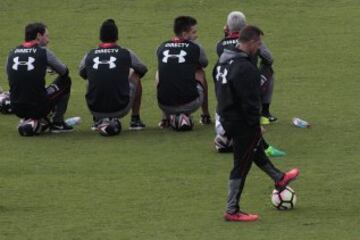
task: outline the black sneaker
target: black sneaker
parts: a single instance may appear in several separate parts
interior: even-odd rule
[[[267,119],[271,122],[273,122],[277,121],[277,117],[274,116],[269,113],[267,114],[263,114],[263,117],[269,118]]]
[[[50,128],[50,131],[53,133],[57,133],[70,132],[74,130],[74,128],[68,125],[63,121],[61,122],[53,122]]]
[[[210,115],[202,114],[199,123],[200,121],[200,124],[204,125],[208,125],[212,123]]]
[[[141,130],[145,128],[147,126],[140,120],[142,119],[132,119],[130,123],[130,125],[129,129],[132,130]]]

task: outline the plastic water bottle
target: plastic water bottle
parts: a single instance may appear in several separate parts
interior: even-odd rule
[[[292,120],[293,125],[300,128],[309,128],[311,125],[306,121],[296,117],[295,116]]]
[[[81,117],[77,116],[75,117],[71,117],[66,119],[65,122],[67,125],[72,126],[79,125],[81,122]]]

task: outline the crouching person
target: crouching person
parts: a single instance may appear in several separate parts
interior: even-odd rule
[[[204,68],[209,64],[203,48],[199,44],[194,41],[197,39],[197,21],[193,17],[187,16],[179,16],[174,21],[174,30],[175,36],[170,40],[163,42],[159,47],[157,51],[158,69],[155,81],[157,89],[157,95],[159,106],[163,113],[163,117],[159,124],[159,128],[167,128],[169,125],[176,130],[188,130],[192,129],[193,125],[190,114],[194,112],[201,107],[202,111],[200,122],[203,126],[211,123],[208,107],[207,84]]]
[[[68,69],[51,51],[46,48],[49,41],[48,28],[42,23],[30,23],[25,28],[25,42],[10,51],[7,62],[7,72],[10,89],[10,97],[11,109],[17,116],[21,118],[18,128],[20,135],[25,136],[31,136],[36,135],[48,129],[52,132],[56,133],[73,131],[72,127],[67,125],[64,121],[64,115],[66,111],[70,94],[71,82]],[[47,87],[45,80],[47,69],[52,69],[53,72],[58,74],[57,78]]]
[[[93,116],[94,124],[92,129],[97,131],[104,136],[111,136],[119,134],[122,128],[119,119],[126,116],[132,108],[132,115],[129,130],[140,130],[146,127],[140,118],[140,110],[142,91],[142,87],[140,79],[147,72],[147,68],[137,56],[131,51],[121,47],[117,44],[118,36],[118,29],[113,19],[109,19],[102,23],[100,30],[100,38],[101,42],[97,48],[93,49],[85,55],[80,64],[80,76],[88,81],[86,97],[87,104],[90,111]]]

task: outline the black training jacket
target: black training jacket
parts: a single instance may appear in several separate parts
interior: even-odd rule
[[[260,116],[260,75],[259,71],[252,61],[248,54],[239,50],[231,50],[225,49],[218,62],[215,66],[213,72],[213,76],[215,83],[216,96],[218,101],[217,112],[220,116],[220,120],[226,129],[232,131],[241,132],[245,130],[258,130],[260,126],[259,122]]]

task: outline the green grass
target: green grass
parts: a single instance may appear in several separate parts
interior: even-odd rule
[[[178,240],[223,239],[358,239],[360,222],[358,145],[360,138],[357,128],[360,121],[358,98],[360,67],[358,40],[360,36],[358,13],[360,6],[357,0],[323,0],[313,1],[301,0],[245,1],[186,0],[182,1],[148,0],[109,1],[79,0],[48,1],[2,0],[0,4],[0,63],[4,63],[9,49],[22,42],[24,25],[28,22],[42,20],[48,24],[51,40],[50,48],[69,66],[73,80],[72,94],[67,116],[81,115],[83,123],[74,133],[59,135],[45,135],[34,138],[20,138],[16,131],[17,118],[13,116],[0,115],[0,240],[74,240],[111,239]],[[222,36],[222,30],[227,13],[232,10],[242,10],[250,23],[258,24],[266,32],[265,41],[274,55],[277,80],[272,109],[280,120],[269,128],[266,137],[270,143],[287,151],[288,155],[285,159],[274,159],[274,163],[283,170],[296,166],[301,168],[301,177],[291,185],[298,194],[298,204],[293,211],[279,212],[270,206],[271,181],[254,166],[249,176],[243,198],[244,209],[260,213],[261,221],[249,224],[224,222],[222,218],[227,190],[227,179],[232,162],[231,155],[217,155],[212,148],[213,128],[196,125],[195,131],[188,133],[177,133],[156,128],[160,113],[156,102],[153,79],[156,68],[155,50],[160,43],[172,36],[172,19],[179,14],[194,15],[199,21],[200,41],[207,51],[212,66],[216,61],[215,44]],[[109,17],[114,18],[120,27],[120,43],[136,52],[147,64],[150,70],[143,80],[143,92],[142,117],[149,127],[141,132],[131,132],[125,129],[119,137],[105,138],[90,131],[91,117],[84,102],[85,84],[77,75],[77,67],[84,53],[98,43],[98,29],[102,21]],[[303,118],[314,124],[312,129],[296,129],[289,124],[294,115]],[[210,110],[214,111],[215,103],[210,66],[207,70],[210,92]],[[4,67],[0,64],[0,85],[7,89]],[[123,120],[123,126],[127,128],[128,118]]]

